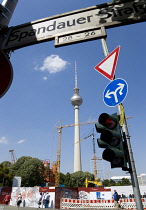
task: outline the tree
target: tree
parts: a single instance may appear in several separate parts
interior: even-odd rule
[[[65,178],[64,185],[67,187],[72,187],[72,182],[71,175],[68,171],[66,175],[65,174]]]
[[[40,185],[44,183],[44,167],[43,163],[39,159],[30,157],[28,156],[22,156],[22,157],[18,159],[16,163],[12,164],[10,170],[16,175],[14,176],[19,176],[23,179],[22,180],[21,186],[31,187]]]
[[[11,187],[12,185],[12,181],[14,176],[12,172],[9,171],[9,168],[6,167],[2,164],[0,164],[0,186],[2,186]]]
[[[71,174],[68,171],[66,175],[65,175],[62,173],[60,173],[60,184],[64,184],[67,187],[85,187],[85,179],[87,178],[89,180],[94,181],[94,175],[88,172],[76,171],[78,172],[75,172]]]
[[[103,186],[108,187],[112,186],[116,186],[116,182],[114,180],[110,179],[110,180],[107,179],[102,181]]]
[[[89,180],[94,181],[94,175],[88,172],[76,171],[78,172],[73,172],[75,173],[71,174],[72,184],[73,187],[85,187],[85,179],[87,178]]]
[[[116,186],[117,185],[115,181],[111,179],[110,180],[110,186]]]
[[[11,164],[11,162],[7,161],[3,161],[1,164],[5,167],[10,168]]]
[[[60,184],[64,184],[66,177],[63,173],[60,173]]]
[[[102,181],[103,186],[107,187],[114,186],[126,186],[131,185],[130,181],[128,180],[130,179],[122,178],[122,180],[117,182],[117,183],[113,180],[112,179],[108,180],[108,179]]]
[[[122,177],[121,186],[127,186],[131,185],[131,181],[130,183],[129,179],[123,178]]]
[[[105,187],[109,187],[110,185],[110,181],[107,179],[106,179],[102,181],[103,186]]]

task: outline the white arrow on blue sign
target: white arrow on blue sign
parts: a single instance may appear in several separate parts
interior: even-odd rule
[[[114,80],[110,83],[109,83],[105,89],[103,94],[104,98],[103,97],[104,102],[107,106],[114,107],[123,102],[127,94],[128,90],[128,86],[126,81],[122,79],[116,79]]]

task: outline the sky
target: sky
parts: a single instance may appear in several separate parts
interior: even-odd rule
[[[112,114],[118,111],[117,107],[107,107],[103,101],[103,93],[110,80],[106,78],[93,68],[105,58],[102,47],[101,40],[99,39],[56,48],[54,46],[54,40],[21,48],[12,52],[10,60],[13,67],[14,75],[12,83],[8,91],[0,100],[0,114],[1,118],[0,125],[0,162],[7,161],[11,161],[11,155],[9,150],[14,150],[14,155],[17,160],[22,156],[29,156],[38,158],[41,160],[50,160],[51,165],[57,159],[57,147],[58,135],[56,126],[74,124],[74,108],[71,104],[70,100],[73,95],[73,90],[75,86],[75,61],[76,61],[78,77],[78,85],[83,102],[80,108],[79,113],[80,123],[91,121],[97,121],[100,114],[105,113]],[[146,97],[145,93],[146,87],[146,60],[145,56],[146,42],[146,22],[134,24],[107,29],[107,44],[109,52],[111,52],[120,45],[120,51],[115,74],[117,78],[122,78],[128,83],[128,93],[123,103],[125,110],[125,116],[130,117],[127,121],[131,144],[135,162],[137,174],[146,173],[146,167],[144,163],[146,162],[146,137],[145,133],[146,123],[146,116],[145,112],[146,104]],[[73,1],[55,0],[51,1],[45,0],[19,0],[17,6],[9,24],[9,27],[52,16],[108,2],[107,0],[84,0]],[[61,164],[60,171],[65,174],[68,172],[73,173],[73,166],[74,126],[62,129],[61,152]],[[92,138],[90,137],[81,142],[82,170],[93,173],[93,151]],[[100,177],[107,178],[118,175],[128,175],[120,169],[111,169],[109,162],[102,160],[97,160],[97,169]],[[94,124],[80,125],[80,139],[83,139],[94,132],[95,140],[101,135],[95,131]],[[96,142],[96,148],[97,158],[101,158],[103,149],[99,148]]]

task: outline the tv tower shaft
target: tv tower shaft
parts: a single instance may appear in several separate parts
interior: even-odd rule
[[[79,90],[77,80],[77,74],[76,61],[75,64],[75,83],[74,94],[72,98],[71,97],[71,102],[74,107],[75,113],[75,119],[74,136],[74,172],[78,171],[82,171],[81,158],[81,154],[80,143],[79,139],[80,141],[80,134],[79,117],[79,107],[82,103],[83,101],[80,95],[79,94]]]

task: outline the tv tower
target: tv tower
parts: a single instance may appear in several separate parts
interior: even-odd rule
[[[81,158],[80,140],[80,134],[79,117],[79,107],[82,103],[83,101],[80,95],[79,96],[79,91],[77,77],[77,72],[76,61],[75,64],[75,83],[74,94],[71,99],[71,103],[74,107],[75,113],[75,118],[74,135],[74,172],[78,171],[82,171]]]

